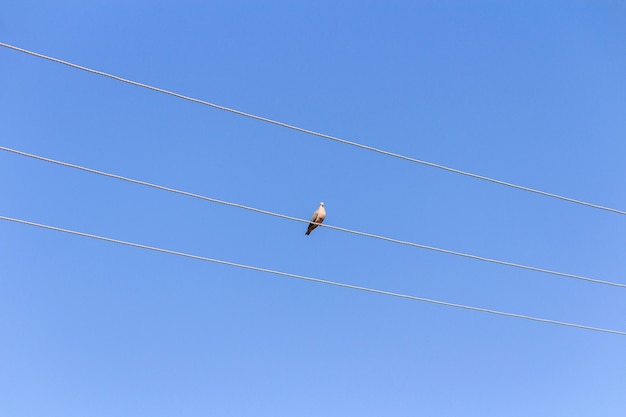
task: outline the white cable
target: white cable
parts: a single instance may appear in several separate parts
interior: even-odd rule
[[[517,189],[542,195],[578,204],[619,214],[626,215],[626,211],[599,205],[527,187],[464,171],[431,162],[425,161],[366,145],[317,132],[267,118],[248,113],[184,95],[117,76],[75,64],[4,43],[0,42],[0,46],[65,65],[88,72],[147,89],[208,106],[250,118],[269,123],[304,133],[375,152],[396,158],[440,169]]]
[[[0,215],[0,219],[13,222],[66,233],[100,240],[179,256],[241,268],[309,281],[346,288],[419,301],[469,310],[482,312],[552,324],[621,335],[626,336],[626,332],[572,323],[553,320],[477,307],[447,302],[404,294],[353,285],[316,278],[257,267],[190,254],[161,248],[144,245],[71,230],[4,216]]]
[[[244,205],[208,197],[155,184],[97,170],[32,154],[6,147],[0,145],[1,150],[47,162],[81,170],[103,176],[117,179],[170,192],[242,209],[286,219],[305,223],[309,223],[311,220],[302,219]],[[626,284],[603,280],[572,274],[535,267],[478,256],[460,252],[424,245],[416,243],[353,230],[327,224],[321,224],[320,226],[331,229],[390,242],[439,252],[473,259],[518,268],[596,283],[618,287],[626,288]]]

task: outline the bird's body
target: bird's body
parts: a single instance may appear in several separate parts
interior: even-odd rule
[[[318,209],[314,212],[312,216],[306,232],[305,234],[308,235],[320,224],[322,223],[326,216],[326,213],[323,202],[320,202]]]

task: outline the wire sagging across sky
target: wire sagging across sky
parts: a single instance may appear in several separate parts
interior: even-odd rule
[[[216,104],[160,88],[127,79],[111,74],[86,67],[8,44],[0,42],[0,46],[33,56],[41,58],[94,74],[106,77],[129,84],[208,106],[242,116],[269,123],[304,133],[382,154],[388,156],[436,168],[466,176],[529,192],[578,204],[619,214],[626,215],[626,211],[591,203],[576,199],[515,184],[485,176],[449,167],[435,163],[421,160],[404,155],[332,136],[260,116]]]
[[[247,210],[267,215],[305,223],[309,223],[311,219],[303,219],[235,203],[217,199],[160,185],[98,170],[45,157],[21,151],[6,147],[0,145],[0,150],[27,157],[104,176],[173,193],[187,196],[207,201]],[[626,284],[603,280],[572,274],[561,272],[525,265],[459,252],[392,238],[326,224],[322,224],[319,226],[331,229],[399,244],[420,248],[482,261],[544,273],[575,279],[582,280],[594,283],[626,288]]]
[[[471,306],[420,297],[360,286],[284,272],[232,262],[205,257],[172,250],[166,249],[120,240],[82,232],[57,227],[0,215],[0,220],[8,221],[25,225],[35,226],[41,228],[123,245],[205,261],[224,265],[267,273],[308,281],[350,289],[424,302],[463,309],[522,319],[588,330],[626,336],[626,332],[548,319]]]

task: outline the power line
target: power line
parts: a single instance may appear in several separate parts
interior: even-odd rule
[[[0,220],[4,220],[13,222],[80,236],[133,247],[190,258],[224,265],[293,278],[351,289],[430,303],[451,307],[494,314],[503,316],[523,319],[552,324],[621,335],[626,336],[626,332],[621,331],[547,319],[483,308],[447,302],[404,294],[348,284],[300,275],[221,260],[141,244],[105,237],[33,222],[4,216],[0,215]]]
[[[112,178],[165,191],[187,196],[207,201],[243,209],[267,215],[305,223],[309,223],[311,221],[249,206],[217,199],[160,185],[105,172],[82,166],[61,161],[5,147],[0,145],[0,150],[63,166],[72,168],[103,176]],[[617,287],[626,288],[626,284],[603,280],[572,274],[499,260],[416,243],[387,237],[326,224],[319,225],[331,229],[399,244],[420,248],[482,261],[492,263],[570,278],[587,281],[598,284],[609,285]]]
[[[179,98],[208,106],[242,116],[276,125],[303,133],[323,138],[388,156],[436,168],[458,174],[498,184],[517,189],[582,205],[619,214],[626,215],[626,211],[599,205],[519,185],[485,176],[418,159],[366,145],[314,131],[260,116],[216,104],[145,84],[79,65],[4,43],[0,42],[0,46],[81,70],[154,91],[170,95]]]

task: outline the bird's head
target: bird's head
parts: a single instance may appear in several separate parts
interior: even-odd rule
[[[320,206],[324,207],[322,206],[324,206],[324,202],[320,202]]]

